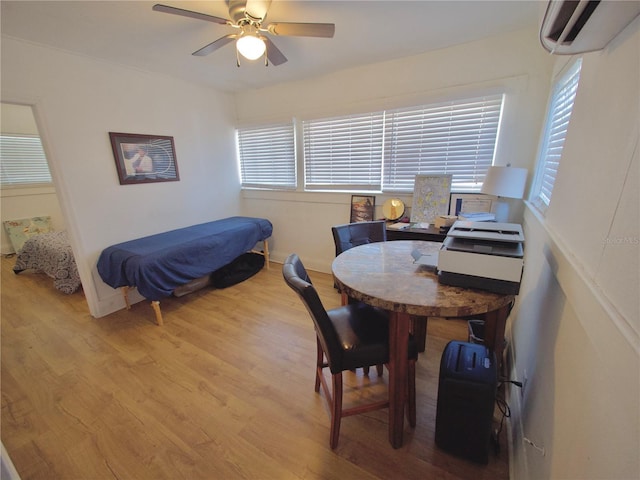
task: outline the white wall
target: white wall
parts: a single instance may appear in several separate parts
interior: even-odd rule
[[[239,184],[235,155],[233,99],[229,96],[170,78],[146,73],[7,38],[2,38],[2,101],[35,105],[34,111],[68,228],[90,310],[94,316],[102,316],[125,306],[120,293],[101,283],[95,267],[100,252],[108,245],[158,232],[224,217],[238,212]],[[117,132],[174,136],[180,181],[140,185],[119,185],[108,132]]]
[[[53,186],[24,187],[5,187],[0,189],[1,202],[0,215],[0,221],[14,220],[39,216],[50,216],[52,225],[55,230],[62,230],[66,227],[55,191]],[[1,111],[1,120],[0,125],[3,134],[40,135],[30,106],[2,103],[0,107]],[[0,253],[5,254],[13,253],[14,249],[5,230],[1,228],[1,236]]]
[[[496,164],[503,165],[510,163],[514,166],[532,169],[537,143],[537,136],[542,120],[553,60],[539,47],[536,29],[531,29],[503,35],[481,41],[387,62],[354,68],[313,79],[245,92],[236,96],[239,123],[245,125],[284,120],[331,116],[375,109],[433,102],[459,95],[476,95],[486,92],[505,91],[506,96]],[[351,192],[346,194],[243,191],[243,212],[248,215],[269,216],[278,234],[272,245],[273,259],[282,260],[291,252],[298,253],[310,269],[328,272],[335,252],[330,229],[332,225],[349,222]],[[376,195],[376,218],[382,218],[381,205],[390,195]],[[412,196],[399,196],[407,205],[411,206]],[[516,218],[521,218],[522,202],[516,206]]]
[[[513,478],[594,478],[623,479],[640,478],[640,315],[639,311],[640,273],[639,183],[640,175],[638,144],[640,120],[640,19],[636,19],[606,50],[584,55],[580,83],[550,207],[544,218],[532,209],[525,213],[526,256],[524,277],[511,328],[512,379],[528,380],[523,394],[513,387],[511,398],[513,418]],[[559,56],[555,70],[559,71],[569,59]],[[538,448],[523,441],[522,436],[531,440]]]

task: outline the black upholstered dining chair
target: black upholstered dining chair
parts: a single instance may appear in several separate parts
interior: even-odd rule
[[[335,247],[335,255],[336,257],[343,252],[353,247],[365,244],[386,241],[386,221],[368,221],[366,222],[358,222],[332,226],[332,231]],[[343,304],[351,300],[343,296]],[[334,288],[340,291],[339,287],[334,282]]]
[[[386,241],[386,221],[370,221],[368,222],[359,222],[333,226],[332,230],[335,246],[335,255],[337,256],[344,251],[357,246],[369,243],[381,242]]]
[[[336,448],[338,442],[341,420],[344,417],[389,407],[389,400],[343,409],[342,405],[343,389],[342,372],[358,368],[389,363],[389,332],[388,315],[385,311],[360,303],[346,305],[330,310],[325,309],[299,257],[295,254],[290,254],[283,264],[283,276],[287,285],[296,292],[309,312],[315,326],[317,345],[317,355],[315,385],[315,391],[319,393],[321,385],[331,413],[331,422],[330,445],[332,449]],[[410,425],[414,428],[416,421],[415,367],[418,353],[414,338],[410,336],[408,350],[409,367],[408,372],[407,417]],[[322,372],[327,367],[331,370],[332,388],[331,391]]]
[[[335,255],[337,256],[343,252],[357,246],[370,243],[383,242],[387,240],[386,231],[386,221],[379,221],[359,222],[339,225],[332,227],[332,232],[335,245]],[[426,347],[427,323],[427,317],[412,316],[412,332],[417,336],[419,352],[424,352]],[[342,304],[353,303],[356,301],[348,297],[343,292],[342,299]],[[340,291],[339,287],[334,282],[334,288]],[[365,366],[365,373],[368,373],[368,368]]]

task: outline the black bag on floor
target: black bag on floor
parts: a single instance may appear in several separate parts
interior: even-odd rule
[[[234,260],[230,263],[212,273],[210,277],[211,284],[217,288],[225,288],[237,284],[249,278],[257,273],[264,267],[265,257],[257,253],[245,253]]]

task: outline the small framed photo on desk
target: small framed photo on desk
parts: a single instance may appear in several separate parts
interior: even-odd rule
[[[372,221],[374,220],[375,200],[375,196],[368,196],[352,195],[351,200],[351,206],[350,223]]]

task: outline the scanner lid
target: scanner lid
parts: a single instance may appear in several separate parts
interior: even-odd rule
[[[525,241],[521,225],[513,223],[485,222],[479,222],[465,221],[457,220],[451,227],[446,237],[459,239],[469,239],[482,240],[496,242],[509,242],[522,243]]]

